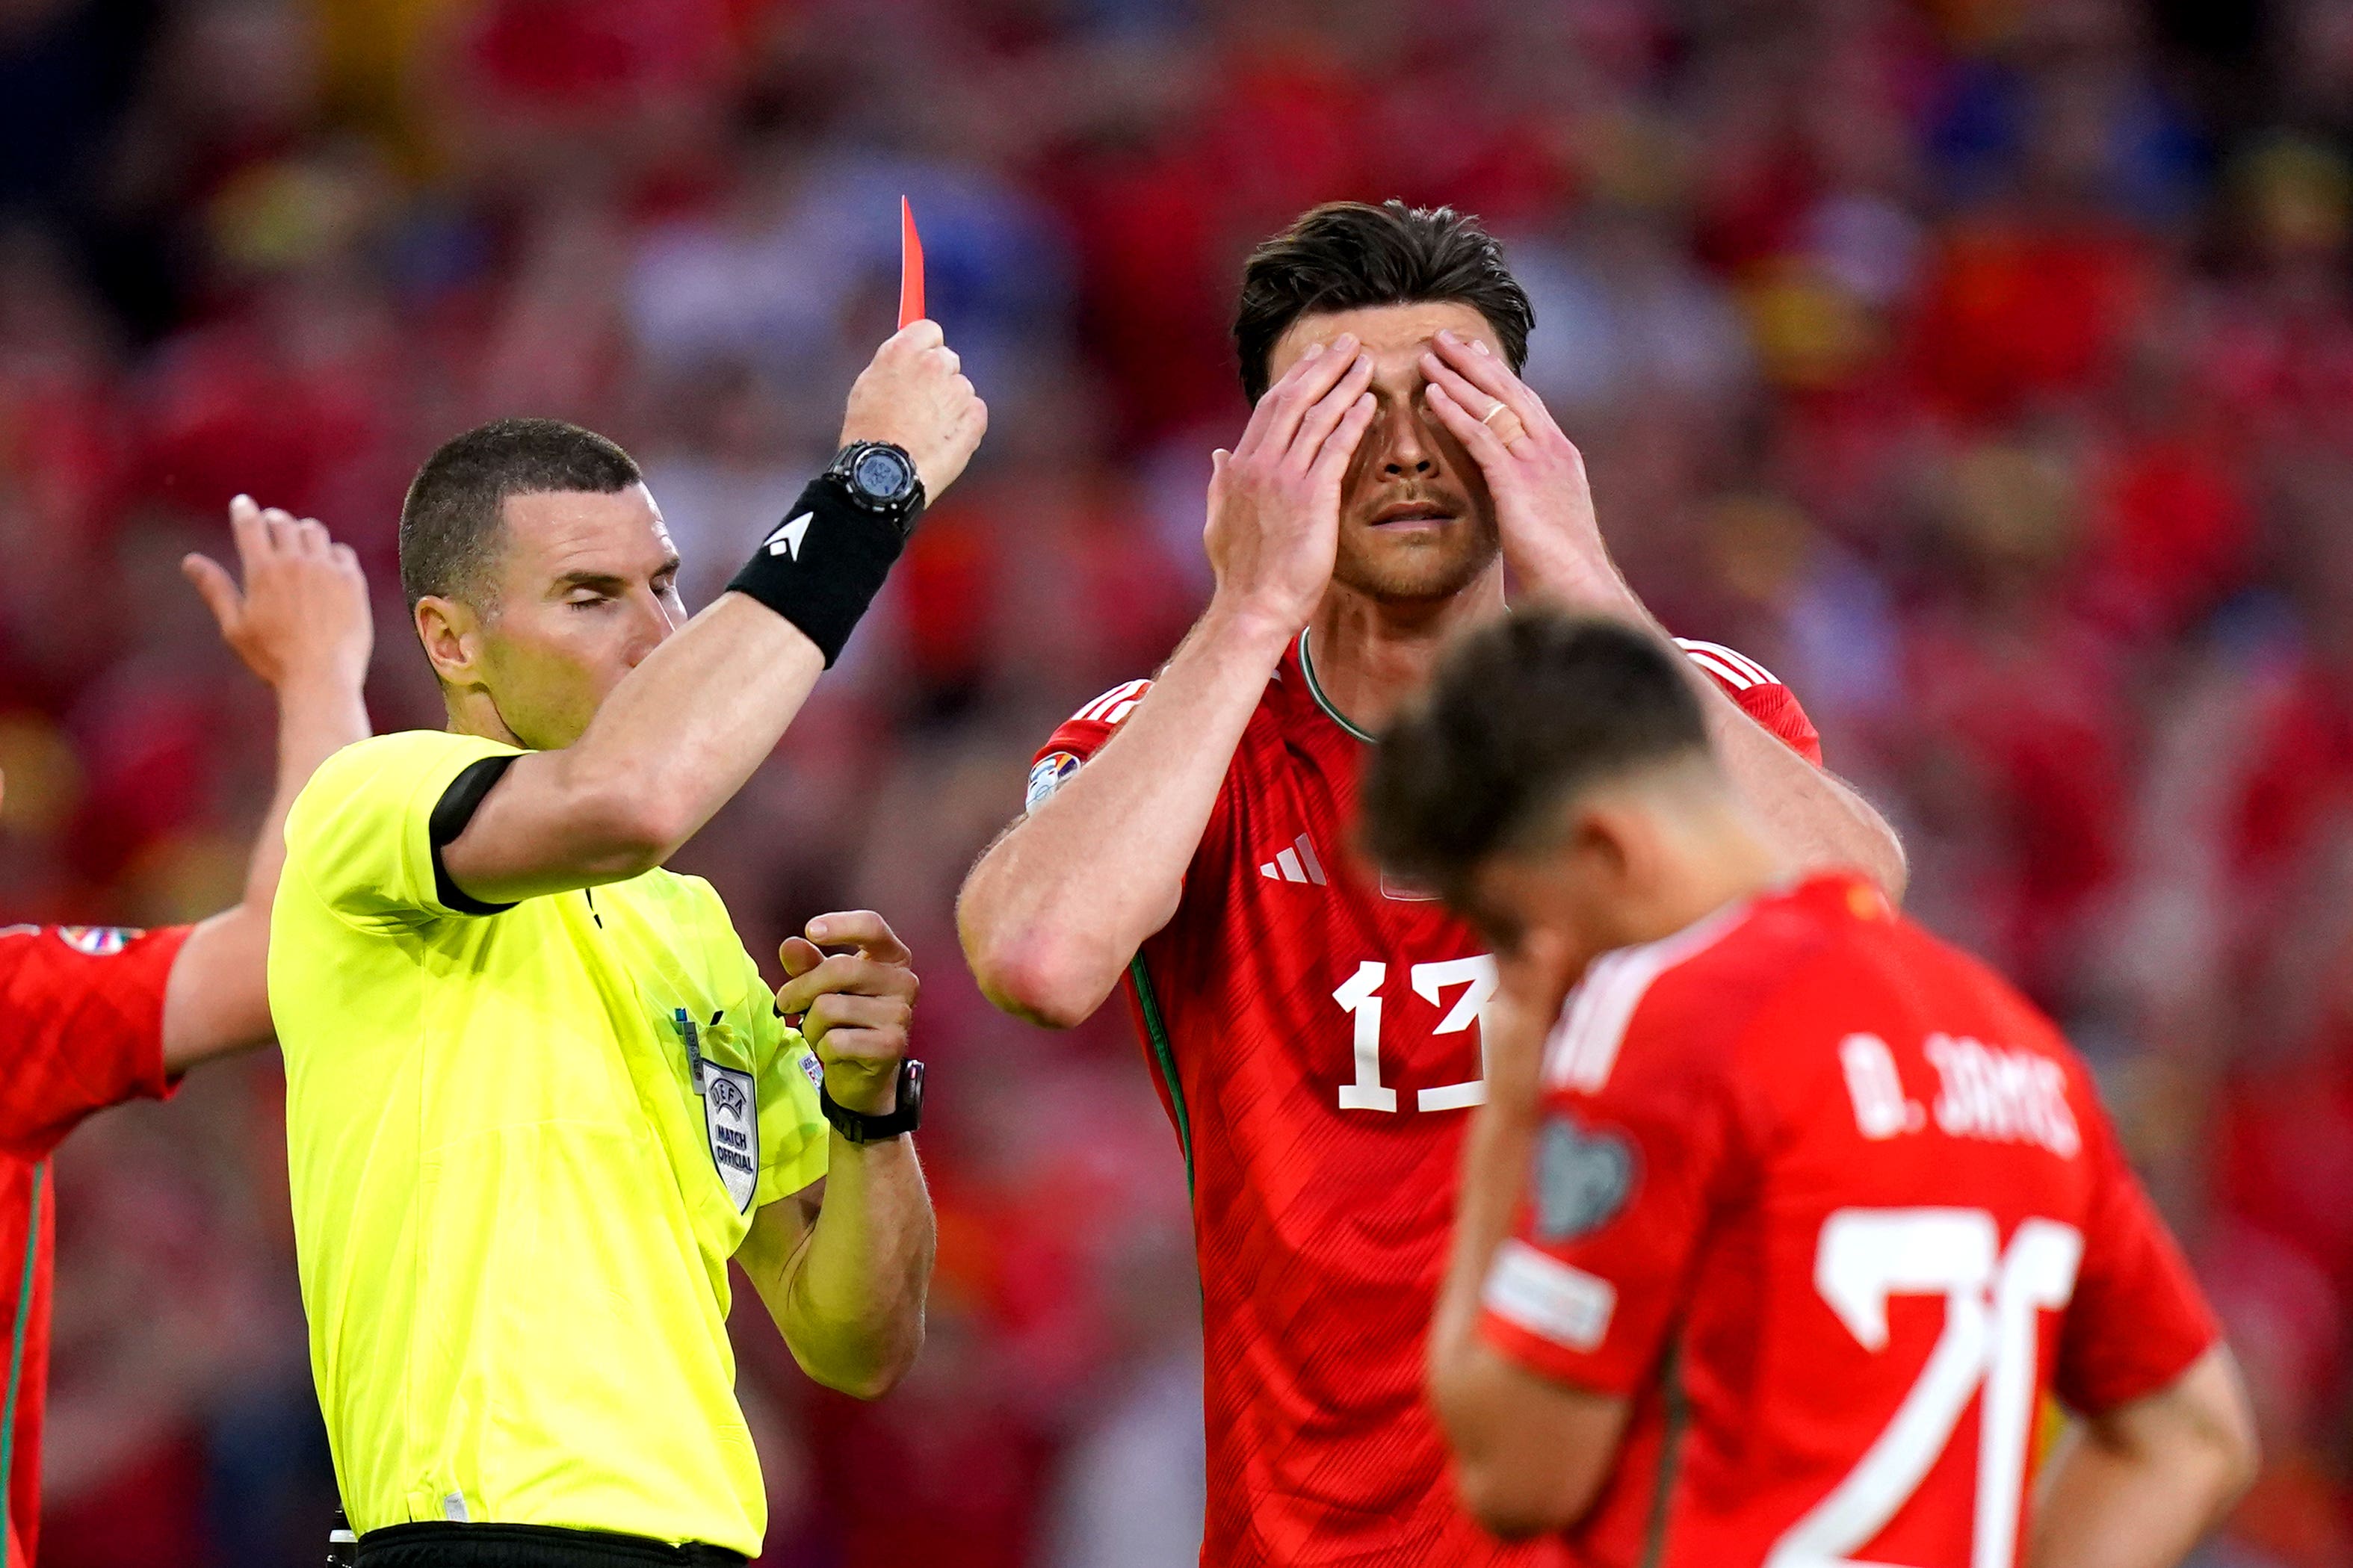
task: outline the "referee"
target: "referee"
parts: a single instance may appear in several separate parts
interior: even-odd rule
[[[733,1390],[727,1263],[742,1264],[799,1363],[818,1382],[865,1398],[892,1387],[917,1353],[933,1251],[933,1216],[909,1138],[920,1112],[920,1065],[904,1060],[915,983],[905,951],[877,915],[825,915],[784,947],[785,989],[772,996],[709,884],[660,868],[766,757],[881,584],[920,509],[959,474],[984,430],[987,412],[929,321],[889,339],[850,392],[841,451],[713,605],[682,626],[675,552],[635,464],[608,440],[557,421],[503,420],[452,439],[418,471],[399,523],[402,581],[449,713],[447,730],[380,736],[330,760],[294,806],[269,953],[270,998],[288,1062],[290,1182],[313,1369],[359,1563],[367,1568],[741,1563],[760,1550],[766,1510],[756,1456]]]

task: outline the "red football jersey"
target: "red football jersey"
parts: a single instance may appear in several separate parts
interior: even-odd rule
[[[66,1134],[90,1112],[133,1097],[161,1098],[169,1091],[162,1054],[162,1013],[168,974],[187,932],[184,927],[142,933],[111,928],[0,927],[0,1025],[9,1041],[0,1051],[0,1327],[8,1342],[5,1392],[0,1392],[0,1532],[6,1568],[26,1568],[37,1549],[40,1436],[45,1407],[54,1209],[46,1159]]]
[[[1416,890],[1368,881],[1347,854],[1366,741],[1319,692],[1304,633],[1282,660],[1240,741],[1169,923],[1141,948],[1126,984],[1161,1093],[1188,1162],[1204,1304],[1208,1497],[1203,1561],[1228,1568],[1258,1563],[1385,1565],[1545,1563],[1553,1547],[1501,1548],[1454,1506],[1444,1448],[1422,1395],[1422,1345],[1451,1223],[1463,1110],[1484,1099],[1479,1020],[1496,986],[1495,966],[1471,929]],[[1033,807],[1103,744],[1149,689],[1141,679],[1107,691],[1057,731],[1032,767]],[[1685,647],[1749,712],[1817,762],[1815,732],[1784,687],[1754,664],[1710,644]]]
[[[1983,1567],[2019,1560],[2036,1415],[2046,1394],[2094,1413],[2163,1388],[2215,1342],[2216,1328],[2200,1294],[2125,1163],[2086,1071],[2051,1023],[1987,967],[1892,914],[1877,891],[1849,877],[1824,877],[1723,911],[1668,941],[1604,957],[1573,994],[1545,1051],[1546,1110],[1515,1237],[1501,1247],[1482,1290],[1482,1332],[1505,1353],[1547,1376],[1634,1401],[1624,1449],[1594,1511],[1572,1534],[1581,1563],[1818,1568],[1855,1561]]]

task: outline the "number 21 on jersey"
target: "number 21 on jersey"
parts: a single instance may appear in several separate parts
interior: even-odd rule
[[[2077,1229],[2049,1219],[2028,1218],[2002,1250],[1994,1215],[1975,1208],[1838,1210],[1824,1222],[1816,1256],[1815,1287],[1859,1344],[1876,1352],[1889,1344],[1888,1303],[1893,1296],[1943,1296],[1946,1307],[1944,1327],[1909,1392],[1883,1430],[1841,1482],[1778,1542],[1765,1568],[1848,1568],[1910,1499],[1943,1453],[1971,1398],[1981,1392],[1971,1568],[2012,1568],[2036,1393],[2040,1312],[2063,1309],[2072,1298],[2084,1243]]]
[[[1483,1103],[1487,1094],[1483,1077],[1484,1022],[1499,980],[1494,958],[1484,954],[1411,966],[1409,976],[1413,992],[1434,1005],[1446,1006],[1446,992],[1461,987],[1434,1030],[1436,1037],[1462,1033],[1476,1023],[1481,1025],[1482,1076],[1466,1081],[1419,1089],[1415,1096],[1416,1110],[1429,1111],[1471,1108]],[[1353,1020],[1354,1081],[1337,1088],[1339,1109],[1394,1112],[1399,1109],[1398,1090],[1383,1081],[1380,1049],[1388,963],[1365,960],[1351,977],[1333,993],[1333,998]]]

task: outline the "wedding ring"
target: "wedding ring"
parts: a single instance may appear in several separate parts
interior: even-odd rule
[[[1488,426],[1501,444],[1508,450],[1526,434],[1525,424],[1505,404],[1499,400],[1490,413],[1480,421]],[[1506,416],[1499,420],[1498,416]]]

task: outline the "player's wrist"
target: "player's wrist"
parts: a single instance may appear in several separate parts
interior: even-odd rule
[[[1217,647],[1267,654],[1271,666],[1303,626],[1314,607],[1299,608],[1268,596],[1219,590],[1202,618]]]
[[[1647,619],[1639,598],[1607,558],[1598,561],[1566,541],[1507,542],[1504,552],[1515,579],[1528,595],[1544,598],[1573,609],[1638,620]]]
[[[352,661],[333,653],[316,656],[295,655],[284,662],[272,675],[264,677],[272,689],[281,712],[291,714],[314,712],[336,708],[349,701],[364,685],[365,659]]]

